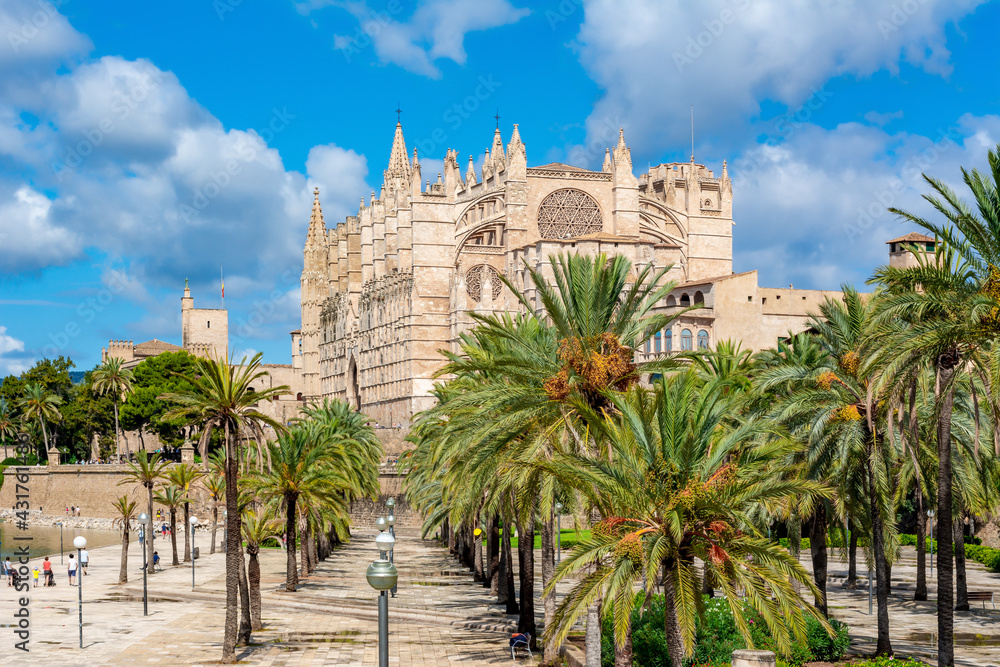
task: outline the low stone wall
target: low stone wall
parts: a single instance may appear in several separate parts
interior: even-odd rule
[[[376,519],[388,515],[385,502],[391,495],[395,500],[395,506],[393,510],[396,527],[419,528],[422,522],[422,517],[410,508],[403,494],[383,494],[377,501],[361,500],[353,502],[350,509],[351,522],[353,526],[374,527]]]

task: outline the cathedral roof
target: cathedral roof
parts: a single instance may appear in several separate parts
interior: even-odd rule
[[[542,169],[558,171],[579,172],[590,172],[593,170],[590,170],[562,163],[555,162],[535,167],[531,169]]]
[[[932,243],[936,242],[936,239],[920,233],[912,232],[905,235],[886,242],[887,244],[898,243]]]

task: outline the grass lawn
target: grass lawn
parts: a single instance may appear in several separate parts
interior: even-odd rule
[[[577,530],[572,528],[560,530],[561,536],[561,546],[563,550],[570,549],[580,541],[590,538],[590,529]],[[536,532],[534,539],[534,549],[541,549],[541,534]],[[512,549],[517,549],[518,545],[518,539],[515,535],[511,540]]]

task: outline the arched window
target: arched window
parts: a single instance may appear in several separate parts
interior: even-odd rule
[[[697,291],[694,296],[694,305],[704,305],[704,297],[702,291]]]
[[[661,348],[662,344],[661,335],[662,335],[660,331],[657,331],[654,336],[654,352],[657,353],[661,352]]]
[[[680,303],[681,307],[687,307],[691,305],[691,301],[689,295],[683,294],[680,299]]]
[[[681,351],[688,351],[692,350],[693,339],[692,338],[692,332],[688,329],[683,329],[681,333]]]
[[[300,401],[304,400],[303,394],[300,391],[296,396],[296,400]]]
[[[669,295],[667,298],[666,302],[666,306],[669,307],[675,307],[676,305],[676,300],[673,295]]]
[[[709,349],[709,336],[708,332],[704,330],[700,330],[697,337],[698,339],[698,349]]]
[[[668,328],[666,331],[665,348],[666,351],[673,351],[672,338],[672,330]]]
[[[651,347],[651,343],[649,339],[648,338],[645,342],[644,346],[644,350],[647,355],[650,353]]]

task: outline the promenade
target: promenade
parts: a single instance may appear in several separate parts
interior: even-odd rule
[[[68,586],[65,570],[53,556],[58,584],[55,588],[31,588],[32,635],[29,655],[13,649],[14,590],[0,584],[0,628],[7,646],[0,653],[0,665],[211,665],[219,662],[224,614],[224,555],[207,555],[208,535],[199,534],[196,541],[205,555],[196,562],[196,591],[191,590],[191,565],[170,566],[169,543],[157,540],[165,570],[149,577],[149,617],[142,617],[142,578],[138,544],[132,543],[129,556],[129,584],[118,587],[120,545],[91,550],[90,575],[84,578],[84,650],[78,647],[77,588]],[[377,665],[376,593],[366,583],[363,570],[375,555],[373,529],[355,530],[351,543],[339,549],[292,593],[283,591],[285,552],[271,549],[261,554],[264,630],[253,634],[253,646],[239,648],[240,665]],[[390,664],[405,666],[530,664],[526,656],[512,662],[506,643],[517,617],[507,617],[483,588],[436,543],[420,540],[414,529],[400,529],[395,556],[400,575],[398,596],[390,601]],[[901,562],[894,566],[890,616],[893,643],[898,653],[933,660],[935,640],[934,578],[930,580],[931,601],[918,603],[911,601],[915,572],[913,548],[906,548]],[[1000,664],[1000,612],[977,603],[972,611],[956,613],[957,664],[981,667]],[[875,618],[868,615],[867,573],[862,570],[858,590],[845,590],[841,585],[847,566],[831,558],[829,596],[831,615],[850,624],[853,651],[868,652],[874,648]],[[1000,576],[969,562],[969,589],[1000,591]],[[536,598],[536,611],[541,629],[541,603]],[[535,575],[540,590],[540,571]]]

